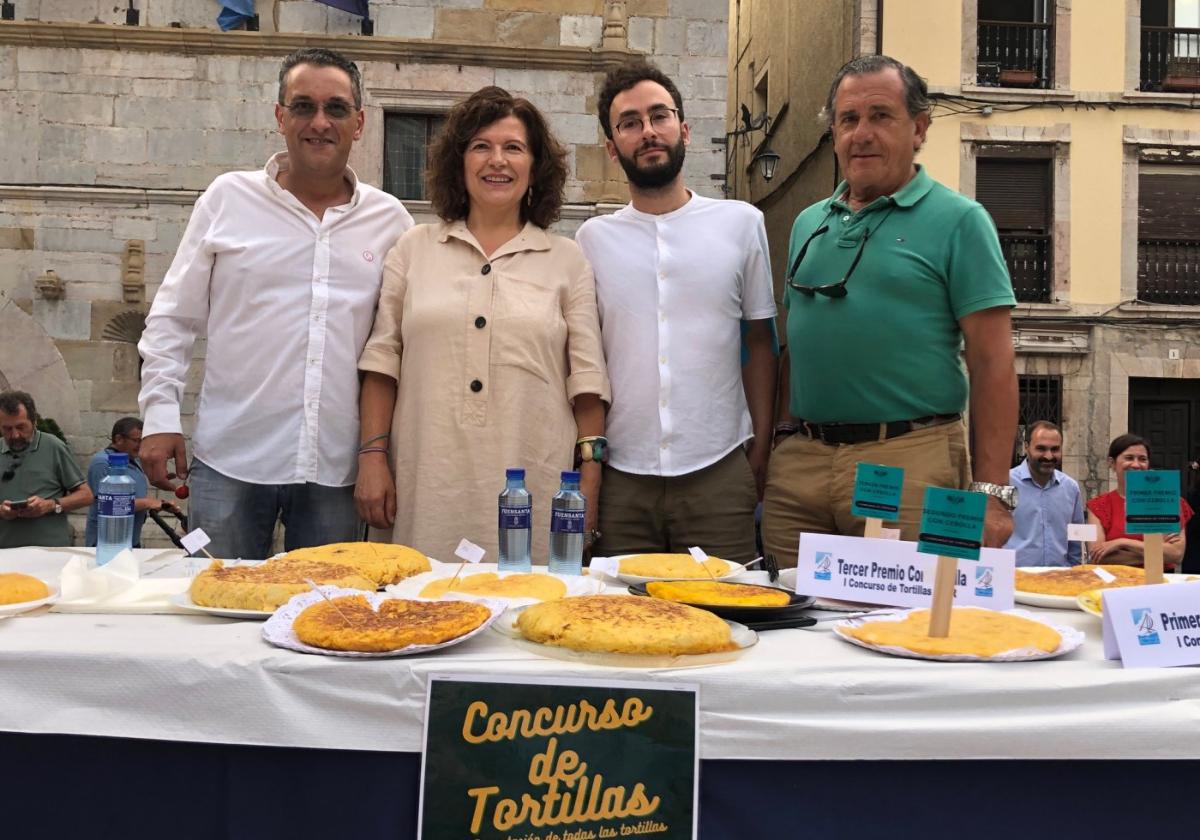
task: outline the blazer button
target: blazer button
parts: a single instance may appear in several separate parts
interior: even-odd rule
[[[483,384],[480,380],[476,379],[470,383],[470,387],[471,391],[476,393],[480,392],[483,388]]]
[[[485,316],[479,316],[475,319],[474,323],[477,328],[481,329],[485,327],[487,322]]]
[[[492,269],[490,264],[485,264],[481,269],[481,274],[486,276],[490,273]]]

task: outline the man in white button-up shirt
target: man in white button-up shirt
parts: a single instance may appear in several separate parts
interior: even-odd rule
[[[217,178],[197,203],[173,262],[153,302],[139,347],[144,363],[140,404],[145,423],[141,459],[147,476],[156,486],[171,489],[168,461],[174,461],[174,474],[190,483],[190,523],[207,531],[215,557],[262,558],[269,552],[275,524],[282,517],[287,549],[355,539],[361,534],[353,500],[359,427],[357,360],[372,327],[381,281],[383,256],[413,221],[397,199],[358,181],[346,160],[364,125],[360,73],[354,64],[333,51],[306,48],[287,57],[282,64],[276,117],[288,151],[273,156],[262,171],[228,173]],[[192,467],[187,464],[179,410],[194,341],[203,334],[207,340],[205,373],[198,404]]]
[[[734,561],[749,561],[755,554],[754,510],[765,481],[777,365],[773,326],[775,314],[767,241],[761,212],[745,202],[706,199],[687,190],[680,175],[689,135],[677,86],[654,66],[639,60],[612,71],[606,78],[597,105],[609,155],[622,165],[629,182],[632,204],[613,214],[587,220],[575,237],[594,268],[604,347],[612,385],[612,404],[605,424],[611,448],[600,496],[598,553],[686,552],[691,545]]]

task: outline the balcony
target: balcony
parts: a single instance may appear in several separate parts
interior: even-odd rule
[[[978,26],[978,52],[977,83],[982,86],[1032,88],[1048,89],[1053,87],[1053,25],[1049,23],[998,21],[980,20]]]
[[[1138,239],[1138,299],[1147,302],[1178,305],[1200,305],[1200,240],[1190,240]]]
[[[999,236],[1002,252],[1010,274],[1015,295],[1018,301],[1024,303],[1051,303],[1053,264],[1052,236],[1048,234],[1021,233],[1017,234],[1001,232]]]
[[[1143,26],[1141,33],[1141,91],[1200,93],[1200,29],[1150,26]]]

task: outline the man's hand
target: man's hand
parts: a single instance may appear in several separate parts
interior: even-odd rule
[[[761,440],[755,436],[747,453],[747,458],[754,477],[758,501],[763,501],[767,474],[768,463],[773,443],[769,440]]]
[[[8,501],[0,503],[0,520],[6,521],[10,521],[17,518],[17,510],[12,508]]]
[[[1002,504],[997,499],[989,497],[986,511],[983,536],[983,546],[991,548],[1002,548],[1011,536],[1013,531],[1012,513]]]
[[[143,437],[139,457],[144,471],[150,483],[156,487],[168,491],[174,491],[175,487],[170,482],[168,475],[167,462],[172,460],[175,474],[182,480],[186,480],[188,473],[186,446],[182,435],[174,433],[161,433]]]
[[[39,518],[46,515],[53,514],[55,506],[55,502],[35,495],[28,497],[26,506],[16,509],[16,517],[30,519]]]
[[[397,503],[394,478],[389,467],[385,453],[372,452],[360,455],[358,477],[355,488],[354,497],[359,517],[372,527],[382,529],[391,528],[395,520]]]

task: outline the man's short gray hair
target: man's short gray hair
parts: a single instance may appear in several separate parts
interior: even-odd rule
[[[932,104],[929,98],[927,84],[912,68],[889,56],[883,55],[864,55],[853,59],[842,66],[835,76],[830,86],[825,104],[819,115],[819,119],[827,126],[832,126],[834,115],[834,100],[839,86],[846,77],[874,74],[891,68],[898,72],[904,85],[906,106],[910,116],[914,118],[931,110]]]

